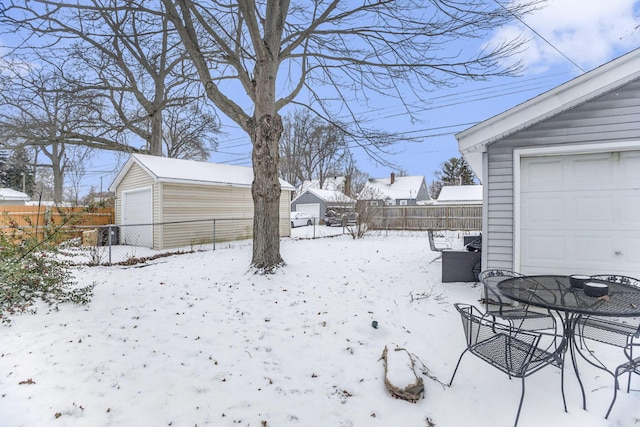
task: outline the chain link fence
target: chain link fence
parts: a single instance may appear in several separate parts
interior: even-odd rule
[[[169,254],[191,252],[198,250],[216,250],[216,244],[230,241],[248,239],[252,238],[253,218],[242,219],[215,219],[180,221],[167,222],[161,223],[108,225],[95,228],[87,228],[82,231],[82,243],[80,249],[81,254],[76,254],[75,258],[84,258],[79,262],[98,265],[103,264],[116,264],[127,263],[162,256]]]
[[[223,243],[251,239],[253,230],[253,218],[211,219],[167,222],[161,223],[108,225],[97,227],[80,227],[82,237],[80,246],[74,246],[69,254],[75,263],[94,265],[132,264],[173,254],[186,253],[195,251],[214,250]],[[348,233],[344,227],[330,227],[317,225],[319,221],[314,218],[311,226],[306,226],[291,228],[291,236],[295,238],[314,239]],[[281,219],[281,230],[291,224],[285,219]]]

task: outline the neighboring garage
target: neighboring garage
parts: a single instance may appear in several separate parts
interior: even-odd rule
[[[294,199],[291,203],[291,211],[307,213],[312,216],[317,224],[324,218],[325,214],[328,209],[354,209],[357,202],[340,191],[336,190],[308,189]]]
[[[640,135],[640,49],[623,56],[456,135],[461,152],[483,183],[483,269],[502,268],[511,269],[527,274],[618,274],[640,277]]]
[[[119,243],[161,249],[208,243],[215,239],[219,241],[251,238],[253,230],[253,202],[251,191],[253,172],[251,168],[153,156],[133,154],[116,177],[110,188],[116,195],[115,211],[119,234]],[[290,236],[290,224],[289,219],[291,192],[295,189],[289,184],[281,180],[282,192],[280,202],[280,236]],[[211,229],[215,218],[215,230]]]

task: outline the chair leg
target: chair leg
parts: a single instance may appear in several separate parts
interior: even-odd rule
[[[608,418],[616,400],[617,396],[617,391],[619,386],[618,381],[618,373],[616,369],[616,374],[614,378],[615,379],[614,388],[614,395],[604,419],[608,419]]]
[[[448,385],[451,386],[458,369],[459,366],[463,356],[464,356],[468,349],[465,349],[460,356],[457,363],[450,381]]]
[[[516,427],[518,423],[521,410],[524,399],[525,389],[525,378],[523,377],[521,378],[522,382],[522,391],[520,400],[515,420],[514,427]]]

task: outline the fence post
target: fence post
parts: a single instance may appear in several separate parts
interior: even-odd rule
[[[112,225],[110,223],[107,227],[107,236],[109,251],[108,250],[109,256],[109,266],[113,265],[112,264],[112,251],[111,238],[112,228],[111,230]]]
[[[216,248],[216,219],[213,219],[213,250],[217,249]]]

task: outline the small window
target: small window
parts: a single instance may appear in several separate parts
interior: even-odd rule
[[[406,206],[408,205],[408,201],[406,200],[400,200],[400,206]]]
[[[377,206],[379,205],[378,202],[379,201],[371,201],[370,204],[372,206]]]

